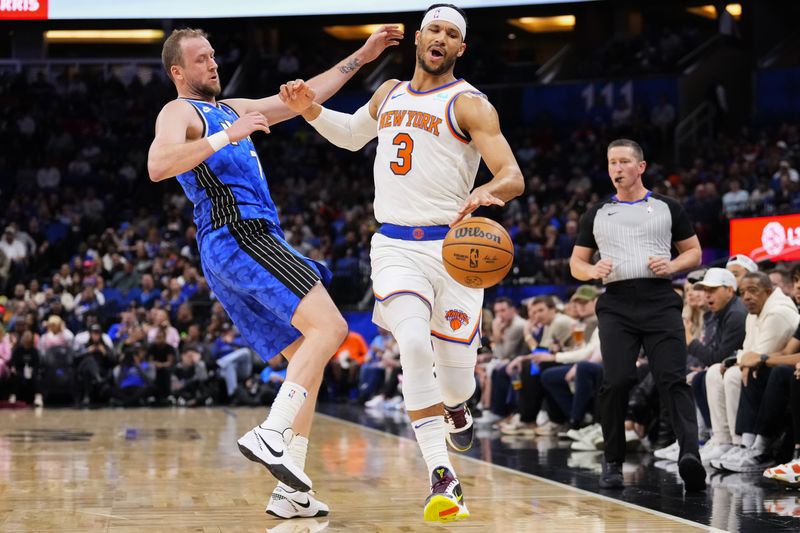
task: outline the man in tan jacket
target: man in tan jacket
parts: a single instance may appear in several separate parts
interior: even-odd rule
[[[749,313],[745,323],[745,338],[739,357],[745,352],[768,353],[779,351],[784,347],[796,329],[800,318],[795,303],[778,288],[774,287],[768,276],[760,271],[744,275],[739,288],[742,300]],[[709,367],[706,377],[707,394],[713,429],[715,436],[729,433],[734,446],[718,458],[711,461],[713,467],[723,469],[727,465],[737,464],[740,459],[755,444],[755,435],[748,433],[742,436],[736,432],[736,423],[740,400],[742,383],[742,373],[738,363],[727,360]]]

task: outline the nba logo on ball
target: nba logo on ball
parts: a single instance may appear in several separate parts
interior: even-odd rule
[[[513,265],[514,253],[513,243],[505,229],[495,221],[482,217],[474,217],[465,220],[452,227],[445,237],[442,248],[442,258],[445,268],[452,278],[462,285],[473,288],[486,288],[497,284],[507,275]]]
[[[474,248],[470,250],[470,259],[469,264],[470,268],[477,268],[478,266],[479,250]]]

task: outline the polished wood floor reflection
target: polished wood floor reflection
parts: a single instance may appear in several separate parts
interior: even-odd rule
[[[319,498],[329,503],[333,512],[325,519],[277,521],[263,512],[275,482],[264,469],[244,459],[237,450],[236,439],[264,417],[264,409],[118,410],[82,411],[46,409],[42,411],[0,411],[0,531],[118,532],[191,531],[269,531],[277,533],[327,531],[404,532],[429,531],[433,528],[487,532],[555,531],[566,532],[667,532],[709,529],[472,459],[453,457],[473,517],[445,527],[422,522],[422,504],[427,492],[424,467],[415,442],[328,417],[318,416],[312,437],[307,471],[313,480]]]

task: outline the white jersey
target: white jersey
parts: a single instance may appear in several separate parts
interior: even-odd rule
[[[466,93],[482,94],[470,84],[460,79],[435,89],[422,92],[413,91],[409,82],[399,82],[389,93],[378,111],[378,142],[374,168],[375,190],[374,212],[378,222],[409,226],[445,225],[452,221],[472,190],[480,161],[480,154],[465,133],[461,131],[455,119],[454,104],[456,98]]]

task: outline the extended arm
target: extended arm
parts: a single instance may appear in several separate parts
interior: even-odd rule
[[[292,82],[283,86],[280,93],[280,97],[287,107],[300,114],[321,135],[327,140],[338,147],[353,151],[357,151],[377,136],[378,127],[377,114],[381,103],[386,97],[388,93],[398,82],[394,80],[388,80],[373,95],[369,102],[360,108],[353,114],[342,113],[328,109],[315,102],[315,93],[303,82]]]
[[[324,102],[341,89],[362,66],[376,59],[386,48],[398,45],[403,36],[403,32],[395,25],[384,25],[371,35],[362,47],[332,68],[308,80],[307,84],[315,94],[317,102]],[[225,100],[226,104],[230,105],[241,115],[254,111],[258,112],[267,117],[269,124],[273,125],[291,118],[299,114],[283,104],[278,94],[260,99],[235,99]]]

